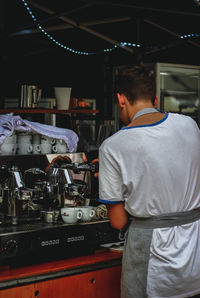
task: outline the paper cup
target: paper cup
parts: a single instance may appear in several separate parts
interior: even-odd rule
[[[54,89],[56,100],[57,109],[60,110],[68,110],[69,108],[70,99],[71,95],[71,87],[54,87]]]

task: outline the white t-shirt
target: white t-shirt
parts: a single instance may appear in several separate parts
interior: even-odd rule
[[[195,121],[190,117],[174,113],[166,113],[165,118],[154,124],[124,128],[104,141],[99,150],[99,201],[103,203],[113,203],[125,202],[125,208],[129,214],[138,217],[148,217],[165,213],[187,211],[200,207],[200,131]],[[200,220],[193,223],[175,227],[154,229],[150,251],[150,258],[148,270],[148,283],[147,287],[148,297],[168,297],[179,298],[200,293]]]

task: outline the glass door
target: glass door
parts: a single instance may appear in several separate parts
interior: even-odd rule
[[[200,67],[196,66],[184,65],[169,64],[161,63],[157,63],[156,68],[157,94],[159,98],[159,109],[169,112],[173,112],[187,115],[192,117],[197,123],[200,127]]]

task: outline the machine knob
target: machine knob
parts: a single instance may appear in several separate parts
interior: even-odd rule
[[[6,253],[12,253],[12,254],[17,251],[18,246],[17,242],[14,240],[10,240],[6,242],[4,246],[4,249]]]

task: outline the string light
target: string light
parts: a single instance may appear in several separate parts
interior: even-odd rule
[[[189,34],[181,35],[180,37],[181,39],[195,37],[199,37],[200,35],[196,33],[195,34],[193,33]]]
[[[32,18],[36,25],[43,34],[53,42],[65,50],[69,51],[75,54],[84,55],[88,55],[86,56],[98,54],[96,52],[92,52],[78,51],[67,46],[59,42],[42,27],[39,23],[37,19],[34,15],[30,8],[25,0],[21,0],[29,14]],[[139,44],[127,42],[120,42],[120,45],[123,46],[137,47],[141,47],[141,45]],[[180,36],[181,39],[191,38],[195,37],[199,37],[200,35],[196,33],[191,33],[193,34],[185,34]],[[103,52],[111,52],[118,48],[118,45],[115,45],[111,48],[109,48],[103,49]]]
[[[122,42],[120,43],[122,46],[126,46],[129,45],[127,46],[138,47],[142,47],[140,46],[142,45],[128,42]]]
[[[25,0],[21,0],[25,7],[28,12],[32,18],[36,25],[43,34],[53,42],[57,45],[68,51],[69,51],[75,54],[84,55],[93,55],[97,53],[95,52],[90,52],[78,51],[71,48],[65,45],[60,42],[57,41],[52,35],[48,34],[42,26],[41,26],[36,18]],[[122,46],[126,46],[126,45],[134,47],[140,47],[141,45],[133,43],[122,42],[120,43]],[[115,50],[118,46],[119,45],[115,45],[111,48],[109,48],[103,49],[103,52],[110,52]]]
[[[69,51],[75,54],[84,55],[92,55],[96,54],[94,52],[90,52],[78,51],[67,46],[59,42],[42,27],[37,20],[30,8],[25,0],[21,0],[24,5],[26,9],[41,32],[48,38],[57,45],[68,51]]]

